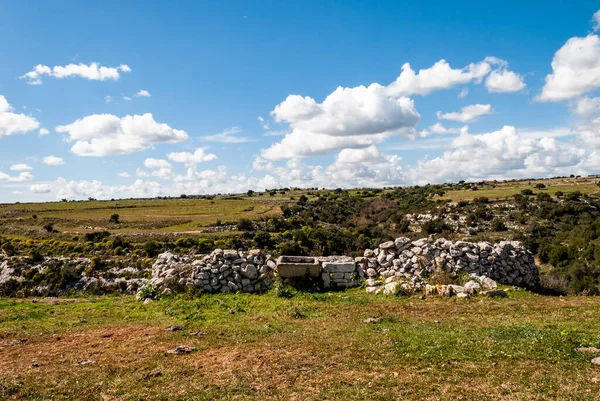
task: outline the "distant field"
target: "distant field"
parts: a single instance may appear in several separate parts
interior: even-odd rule
[[[42,227],[48,223],[53,223],[55,229],[64,234],[79,234],[106,229],[115,234],[158,234],[201,235],[202,231],[218,224],[236,224],[242,217],[254,220],[281,214],[281,205],[293,203],[303,194],[313,201],[319,194],[326,194],[329,190],[289,190],[284,193],[277,191],[274,196],[264,193],[258,193],[251,197],[245,195],[219,195],[212,199],[158,199],[35,203],[0,205],[0,233],[26,237],[31,232],[43,232]],[[490,183],[480,186],[478,190],[465,189],[455,190],[446,190],[441,199],[447,199],[454,202],[482,197],[493,199],[502,199],[510,197],[526,188],[532,189],[534,193],[543,192],[553,195],[558,191],[566,193],[577,191],[584,193],[600,193],[600,187],[596,184],[600,178],[563,178],[546,180],[530,180]],[[366,189],[350,189],[349,195],[370,200],[384,195],[393,189],[378,191]],[[109,224],[110,215],[119,214],[120,224]],[[544,183],[545,189],[540,190],[533,188],[536,183]],[[210,235],[229,236],[231,232]]]
[[[41,228],[43,222],[54,222],[55,229],[64,232],[81,233],[101,229],[108,229],[112,232],[119,233],[146,232],[176,232],[199,231],[206,227],[213,226],[218,222],[235,224],[242,217],[253,219],[282,213],[276,200],[259,200],[240,198],[241,199],[198,200],[194,199],[146,200],[95,201],[81,202],[60,202],[37,204],[0,205],[0,215],[9,216],[21,228]],[[119,215],[120,225],[109,224],[109,217],[115,213]],[[32,219],[33,214],[38,219]]]
[[[527,188],[532,189],[534,193],[544,192],[554,196],[556,192],[561,191],[564,193],[579,191],[583,193],[600,193],[600,187],[592,181],[600,181],[600,179],[592,180],[582,179],[584,180],[561,180],[525,181],[498,184],[495,188],[487,188],[476,190],[452,190],[446,192],[442,199],[449,199],[455,202],[463,200],[471,200],[477,197],[487,197],[491,199],[498,199],[509,198]],[[543,183],[547,187],[543,189],[535,189],[534,185],[538,183]]]
[[[600,346],[600,307],[595,297],[543,297],[525,291],[511,292],[508,299],[495,300],[480,298],[464,301],[446,298],[388,297],[374,296],[357,289],[340,293],[300,293],[290,299],[280,298],[274,293],[263,295],[236,294],[206,295],[196,299],[171,298],[144,305],[128,297],[31,300],[0,299],[0,398],[28,400],[129,400],[150,399],[173,400],[308,400],[597,400],[600,393],[600,368],[589,363],[593,355],[575,351],[576,346]],[[168,355],[165,351],[180,345],[192,346],[196,349],[189,355]],[[170,325],[183,325],[182,331],[164,331]],[[364,323],[369,316],[382,319],[377,323]]]

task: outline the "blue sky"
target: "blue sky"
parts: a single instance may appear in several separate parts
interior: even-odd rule
[[[592,1],[566,2],[495,2],[491,4],[434,2],[233,2],[68,2],[1,1],[0,36],[5,39],[0,53],[0,202],[169,195],[243,191],[285,186],[338,187],[405,185],[452,181],[600,173],[600,49],[598,4]]]

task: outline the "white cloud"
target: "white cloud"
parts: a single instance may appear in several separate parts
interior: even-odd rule
[[[131,97],[125,96],[122,98],[127,101],[131,101],[133,99]]]
[[[457,97],[460,99],[464,98],[468,95],[469,91],[470,90],[466,87],[460,91],[460,92]]]
[[[233,127],[228,129],[223,130],[222,132],[218,134],[205,136],[201,137],[203,140],[211,142],[230,143],[241,143],[252,142],[255,140],[251,139],[252,138],[236,136],[243,131],[238,127]]]
[[[440,123],[439,122],[435,124],[428,127],[430,132],[434,134],[444,135],[449,134],[459,134],[463,129],[467,129],[467,127],[466,126],[462,128],[447,128]]]
[[[38,128],[40,124],[35,118],[22,114],[14,113],[14,109],[8,102],[4,96],[0,95],[0,139],[4,136],[8,136],[14,134],[23,134],[34,130]]]
[[[261,116],[259,116],[258,119],[263,129],[268,130],[270,127],[269,123]]]
[[[50,134],[50,131],[48,129],[44,128],[40,128],[39,133],[40,136],[44,136]]]
[[[462,179],[471,180],[517,178],[565,174],[569,169],[573,169],[585,159],[585,151],[579,147],[560,143],[554,138],[544,137],[540,139],[528,138],[518,133],[514,126],[505,126],[501,130],[481,135],[472,135],[464,133],[454,139],[451,145],[452,149],[444,152],[442,156],[429,160],[422,160],[409,170],[407,175],[410,182],[419,184],[447,182],[455,182]]]
[[[28,79],[27,83],[31,85],[38,85],[42,84],[42,76],[48,76],[60,79],[70,77],[80,77],[85,79],[102,81],[107,80],[118,80],[120,77],[120,72],[129,72],[132,70],[126,65],[121,65],[117,67],[105,67],[95,62],[93,62],[88,65],[82,63],[78,64],[69,64],[65,66],[57,66],[51,67],[40,64],[36,65],[33,70],[25,74],[21,78]]]
[[[104,97],[104,99],[106,103],[110,103],[112,100],[112,96],[108,95]]]
[[[571,99],[580,95],[600,88],[600,38],[596,35],[591,34],[585,37],[574,37],[569,39],[555,54],[552,61],[552,73],[546,76],[545,80],[545,84],[540,95],[535,99],[539,101],[559,101]]]
[[[395,135],[407,135],[412,133],[414,126],[420,118],[411,99],[404,97],[395,98],[388,96],[386,88],[375,83],[368,87],[362,86],[351,88],[339,87],[320,104],[310,97],[291,95],[283,102],[276,106],[271,114],[277,122],[284,122],[290,125],[292,132],[286,135],[283,140],[262,151],[262,157],[274,160],[324,154],[337,149],[360,147],[366,147]]]
[[[150,112],[142,115],[128,115],[122,118],[110,114],[90,115],[78,120],[71,124],[56,127],[56,132],[69,134],[67,140],[75,143],[70,150],[80,156],[94,156],[99,157],[120,154],[127,154],[144,150],[153,145],[163,143],[176,143],[185,141],[189,138],[185,131],[172,128],[166,124],[156,122]]]
[[[129,173],[125,172],[119,172],[117,175],[122,178],[128,178],[132,176]]]
[[[575,100],[571,105],[571,112],[579,117],[587,120],[591,120],[600,117],[600,97],[582,97]]]
[[[429,68],[419,70],[418,74],[411,68],[409,63],[405,63],[402,67],[402,71],[398,78],[392,83],[388,87],[391,96],[410,95],[414,94],[425,95],[437,90],[448,89],[454,86],[462,84],[466,84],[473,81],[480,82],[483,77],[490,72],[492,68],[490,63],[486,60],[478,63],[472,63],[461,69],[453,69],[446,61],[442,59]]]
[[[51,189],[49,185],[47,184],[32,184],[29,189],[30,189],[31,192],[39,194],[42,194],[51,192]]]
[[[167,160],[161,159],[147,158],[144,162],[145,167],[152,170],[150,175],[163,179],[168,179],[172,177],[171,165]]]
[[[33,179],[33,175],[29,172],[25,171],[20,172],[17,176],[11,176],[1,171],[0,172],[0,181],[13,182],[19,182],[30,181]]]
[[[599,10],[593,14],[593,27],[594,31],[596,31],[600,30],[600,10]]]
[[[161,159],[147,158],[144,162],[145,167],[151,169],[170,168],[171,164],[167,161],[163,159]]]
[[[15,164],[10,167],[11,172],[12,171],[30,171],[34,169],[30,166],[26,164]]]
[[[135,96],[140,97],[149,97],[152,95],[146,90],[140,89],[136,94]]]
[[[364,148],[383,141],[394,136],[404,136],[413,137],[419,135],[414,128],[420,117],[415,108],[413,101],[405,96],[416,94],[425,95],[437,90],[447,89],[459,85],[464,85],[472,82],[478,84],[491,72],[500,73],[502,83],[489,87],[507,89],[505,75],[511,77],[513,73],[506,71],[508,62],[494,57],[486,57],[483,61],[471,64],[461,69],[454,69],[444,60],[440,60],[431,67],[414,72],[408,63],[402,65],[402,72],[395,81],[384,87],[377,83],[349,88],[339,87],[320,103],[308,96],[290,95],[273,109],[271,115],[276,122],[288,124],[291,130],[281,141],[262,151],[261,156],[270,160],[275,160],[325,154],[335,150],[349,148]],[[479,116],[491,112],[491,105],[474,105],[466,107],[463,113],[448,113],[446,117],[464,122],[473,121]]]
[[[522,76],[513,72],[503,68],[503,69],[496,70],[491,72],[486,79],[485,85],[489,92],[496,93],[511,93],[520,91],[524,89],[526,85]]]
[[[438,111],[437,114],[438,119],[442,119],[462,122],[464,123],[473,122],[477,120],[480,116],[491,114],[493,110],[490,104],[476,104],[463,107],[460,113],[457,112],[445,113]]]
[[[141,178],[148,177],[149,175],[149,173],[140,169],[141,168],[137,168],[136,171],[136,176]]]
[[[177,163],[183,163],[187,167],[193,167],[202,162],[212,161],[217,159],[217,155],[210,153],[206,153],[205,148],[198,148],[194,153],[186,152],[172,152],[167,155],[168,159],[173,161]]]
[[[90,181],[85,180],[81,181],[68,181],[63,178],[59,178],[52,184],[55,189],[57,199],[65,198],[70,199],[84,199],[91,197],[98,199],[149,197],[164,196],[163,188],[159,183],[151,181],[137,180],[133,184],[118,186],[106,185],[101,182],[96,180]]]
[[[48,165],[51,166],[55,166],[62,165],[64,164],[64,160],[62,158],[54,156],[55,155],[51,155],[43,158],[43,163]]]

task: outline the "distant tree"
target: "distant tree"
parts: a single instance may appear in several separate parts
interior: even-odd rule
[[[547,187],[542,183],[537,183],[535,186],[536,189],[543,189]]]
[[[247,196],[250,197],[252,197],[254,195],[254,191],[252,190],[248,190],[247,192]]]
[[[527,196],[533,195],[533,193],[532,189],[527,188],[527,189],[522,190],[521,193],[522,195]]]
[[[111,215],[109,221],[110,223],[119,224],[119,214],[115,214],[117,213]]]
[[[237,225],[237,229],[240,231],[254,231],[254,225],[250,219],[245,218],[241,218],[238,222]]]
[[[49,233],[55,232],[54,231],[53,223],[48,223],[43,226],[43,228]]]
[[[186,199],[187,197],[187,195],[185,194],[181,194],[180,197],[182,199]]]
[[[35,214],[33,214],[32,217],[35,221],[37,219],[37,215]]]

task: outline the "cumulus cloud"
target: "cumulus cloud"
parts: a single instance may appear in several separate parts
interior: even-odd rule
[[[144,162],[145,167],[146,167],[150,169],[171,168],[171,164],[167,161],[163,159],[161,159],[147,158]]]
[[[486,79],[485,85],[489,92],[496,93],[511,93],[518,92],[524,89],[526,85],[522,76],[506,69],[502,68],[491,72]]]
[[[438,118],[438,119],[442,119],[456,121],[465,123],[477,121],[480,116],[491,114],[493,110],[490,104],[476,104],[463,107],[460,112],[443,113],[439,111],[436,113]]]
[[[15,164],[10,167],[11,172],[12,171],[29,171],[34,169],[30,166],[26,164]]]
[[[420,70],[417,74],[411,67],[409,63],[405,63],[402,67],[402,72],[394,82],[388,86],[391,96],[419,94],[420,95],[426,95],[434,91],[451,88],[457,85],[464,84],[474,81],[477,83],[487,74],[491,71],[492,67],[490,62],[486,60],[476,63],[472,63],[465,67],[460,69],[453,69],[446,60],[442,59],[429,68]]]
[[[40,128],[39,133],[40,136],[44,136],[50,134],[50,131],[48,129],[44,128]]]
[[[498,74],[490,82],[490,89],[509,91],[508,81],[517,75],[507,70],[507,62],[494,57],[487,57],[483,61],[458,69],[453,68],[444,60],[440,60],[431,67],[415,72],[407,62],[402,67],[402,72],[395,81],[386,86],[377,83],[349,88],[339,87],[320,103],[310,96],[290,95],[273,109],[271,115],[276,122],[288,124],[291,130],[281,141],[262,151],[261,156],[266,159],[275,160],[325,154],[340,149],[369,147],[393,136],[406,136],[413,137],[418,135],[414,127],[420,119],[412,100],[405,96],[416,95],[427,95],[432,92],[470,83],[480,84],[491,72]],[[491,112],[490,105],[473,105],[466,109],[464,113],[448,113],[449,119],[456,115],[456,121],[474,121],[478,116]],[[482,106],[490,109],[481,111]]]
[[[0,172],[0,181],[11,182],[19,182],[30,181],[33,179],[33,175],[27,171],[23,171],[19,173],[19,174],[15,176],[11,176],[1,171]]]
[[[217,155],[210,153],[206,153],[205,148],[198,148],[194,153],[186,152],[174,152],[167,155],[168,159],[177,163],[183,163],[187,167],[193,167],[200,163],[210,161],[217,160]]]
[[[275,107],[271,114],[277,122],[284,122],[290,125],[292,132],[286,135],[282,141],[262,151],[262,157],[273,160],[324,154],[336,149],[370,146],[392,136],[412,133],[414,126],[420,118],[411,99],[404,97],[392,98],[386,92],[386,88],[374,83],[368,87],[362,86],[351,88],[339,87],[320,104],[310,97],[291,95],[284,101]]]
[[[51,192],[51,189],[49,185],[47,184],[32,184],[29,189],[30,189],[31,192],[38,194],[42,194]]]
[[[168,179],[172,177],[171,164],[167,160],[161,159],[147,158],[144,162],[145,167],[152,170],[150,175],[163,179]]]
[[[600,37],[593,34],[583,37],[571,37],[555,54],[552,61],[552,73],[546,76],[545,80],[545,84],[539,96],[535,100],[542,101],[560,101],[567,100],[600,88]]]
[[[62,165],[64,164],[64,160],[62,158],[54,156],[55,155],[50,155],[48,156],[43,158],[43,163],[48,165],[51,166],[55,166]]]
[[[209,142],[232,143],[240,143],[253,142],[254,140],[250,138],[236,135],[242,132],[241,128],[237,127],[232,127],[224,130],[220,133],[213,135],[211,135],[200,137],[204,140]]]
[[[40,124],[35,118],[22,114],[15,113],[14,109],[3,95],[0,95],[0,139],[4,136],[9,136],[9,135],[26,133],[34,130],[38,128]]]
[[[600,118],[600,97],[581,97],[573,102],[571,106],[571,112],[577,116],[582,118],[586,120],[592,120],[596,118]]]
[[[96,62],[93,62],[88,65],[83,63],[77,64],[69,64],[65,66],[57,66],[51,67],[40,64],[36,65],[33,70],[23,75],[21,78],[26,79],[28,84],[33,85],[42,85],[42,76],[48,76],[60,79],[70,77],[78,77],[90,80],[96,80],[100,81],[109,80],[119,80],[121,72],[129,72],[132,70],[126,65],[121,65],[117,67],[105,67]]]
[[[159,183],[153,181],[137,180],[129,185],[116,186],[103,184],[102,182],[97,180],[69,181],[63,178],[58,178],[53,184],[57,198],[76,199],[84,199],[91,197],[98,199],[146,197],[155,197],[164,195],[163,188]]]
[[[538,139],[529,138],[519,135],[515,127],[505,126],[501,130],[481,135],[472,135],[464,133],[454,139],[450,146],[451,150],[445,151],[443,155],[430,160],[420,160],[407,174],[410,181],[419,184],[447,182],[454,182],[464,179],[471,180],[517,178],[545,175],[554,175],[567,171],[560,169],[575,168],[585,157],[585,151],[578,147],[559,143],[556,139],[545,137]]]
[[[187,133],[182,130],[175,129],[166,124],[156,122],[150,112],[142,115],[128,115],[122,118],[109,114],[89,115],[70,124],[56,127],[57,132],[67,134],[67,141],[76,143],[70,148],[72,152],[80,156],[94,156],[99,157],[120,154],[127,154],[144,150],[155,144],[168,143],[176,143],[186,141],[188,137]]]
[[[135,96],[140,97],[149,97],[152,95],[146,90],[140,89],[136,94]]]
[[[435,124],[428,127],[429,131],[433,134],[443,135],[450,134],[458,134],[462,131],[460,130],[465,130],[469,127],[455,128],[447,128],[439,122]]]
[[[122,178],[129,178],[131,175],[129,173],[125,172],[119,172],[117,175]]]

